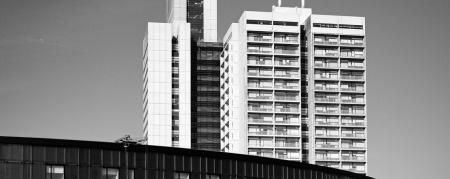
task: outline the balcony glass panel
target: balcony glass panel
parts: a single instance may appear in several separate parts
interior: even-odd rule
[[[338,66],[338,61],[333,59],[316,58],[314,62],[315,62],[314,65],[315,67],[330,68],[337,68]]]
[[[248,87],[251,88],[271,88],[273,87],[272,80],[249,80],[248,83]]]
[[[315,107],[315,111],[316,113],[331,114],[338,114],[339,112],[338,108],[340,108],[336,105],[316,105]]]
[[[338,117],[334,116],[316,116],[315,121],[316,119],[316,125],[339,125],[339,121]]]
[[[271,65],[272,63],[272,59],[271,57],[259,56],[255,56],[249,55],[248,58],[248,64],[251,65]]]
[[[275,146],[278,147],[299,147],[299,139],[283,138],[276,138],[275,141]]]
[[[333,45],[337,45],[338,43],[338,37],[336,36],[317,35],[315,35],[314,38],[314,43],[317,44]]]
[[[365,125],[364,118],[358,117],[343,117],[342,120],[342,125],[347,126],[363,126]]]
[[[299,53],[299,50],[297,46],[275,46],[275,53],[278,54],[291,55],[295,55]]]
[[[362,103],[366,102],[364,100],[364,95],[341,95],[341,101],[345,103]]]
[[[275,95],[275,99],[278,100],[292,101],[296,101],[299,100],[299,93],[297,92],[276,92]]]
[[[278,89],[299,89],[299,81],[297,80],[276,80],[275,83],[275,88]]]
[[[248,36],[247,40],[249,41],[262,42],[271,42],[272,40],[272,34],[270,33],[263,33],[250,32],[249,31]]]
[[[275,118],[275,123],[280,124],[299,124],[299,116],[297,115],[276,115]]]
[[[248,129],[248,134],[251,135],[273,135],[273,128],[270,126],[249,126]]]
[[[362,83],[341,83],[341,89],[342,91],[353,92],[363,92],[365,91],[364,84]]]
[[[297,150],[275,150],[275,158],[284,159],[299,159],[300,157],[300,152]]]
[[[248,99],[265,100],[269,100],[273,99],[273,95],[272,92],[268,91],[261,91],[253,90],[249,90],[248,95]]]
[[[249,67],[248,70],[248,76],[254,76],[269,77],[273,75],[272,69],[270,68],[263,68],[253,67]]]
[[[362,72],[356,72],[342,71],[341,74],[341,79],[354,80],[364,80],[364,73]]]
[[[339,148],[339,140],[335,139],[316,139],[315,144],[316,148],[326,148],[335,149]]]
[[[315,90],[330,91],[338,91],[339,87],[338,89],[338,83],[334,83],[322,82],[317,82],[313,85],[315,85]]]
[[[275,77],[281,77],[294,78],[298,78],[300,77],[299,70],[295,69],[275,69]]]
[[[365,172],[365,166],[364,164],[354,163],[342,163],[342,169],[345,170],[351,171],[354,172]]]
[[[323,137],[338,137],[339,135],[339,129],[335,128],[323,128],[317,127],[315,132],[316,136]]]
[[[347,149],[364,149],[365,147],[366,146],[364,141],[362,140],[342,140],[342,148]]]
[[[338,102],[338,96],[336,94],[320,93],[316,93],[315,96],[315,100],[319,102]]]
[[[364,115],[365,113],[365,107],[363,106],[354,105],[352,106],[342,105],[341,109],[341,113],[343,114],[358,115]]]
[[[339,56],[339,53],[337,48],[329,48],[315,47],[314,52],[315,55],[318,56],[324,56],[335,57]]]
[[[299,112],[299,106],[298,104],[290,103],[275,103],[275,111],[278,112]]]
[[[316,159],[319,160],[339,160],[339,152],[335,151],[316,151]]]
[[[365,152],[355,151],[343,151],[341,156],[342,158],[342,160],[346,160],[361,161],[365,161],[366,159],[366,157]]]
[[[273,119],[272,115],[256,114],[249,114],[248,117],[248,122],[251,123],[273,123]]]
[[[342,137],[357,137],[361,138],[365,137],[365,130],[363,129],[351,129],[343,128],[342,131]]]
[[[314,75],[315,75],[315,79],[324,79],[337,80],[338,78],[338,73],[337,71],[325,70],[315,70]]]
[[[299,62],[298,58],[286,57],[275,57],[275,65],[286,66],[299,66]]]
[[[364,67],[364,63],[360,61],[353,61],[345,60],[341,60],[341,68],[345,68],[358,69],[363,69]]]
[[[249,102],[248,105],[248,109],[249,111],[264,112],[272,112],[273,108],[272,103],[259,103]]]
[[[341,49],[340,53],[341,57],[350,57],[363,58],[364,56],[364,50],[362,49],[356,48],[352,49],[354,48],[341,48]]]
[[[265,157],[273,157],[273,150],[267,149],[250,149],[248,150],[249,154],[249,155],[253,155]]]
[[[273,147],[273,139],[271,138],[259,138],[249,137],[248,142],[249,147]],[[257,135],[259,135],[258,133]]]
[[[342,45],[349,45],[362,46],[364,43],[364,37],[355,37],[345,36],[341,36],[340,43]]]
[[[275,134],[277,135],[294,136],[300,136],[300,128],[298,127],[276,127],[275,130]]]
[[[284,34],[276,33],[275,36],[275,42],[292,43],[298,43],[298,34]]]
[[[247,50],[250,53],[257,53],[268,54],[272,53],[272,47],[270,46],[262,46],[252,45],[248,45]]]

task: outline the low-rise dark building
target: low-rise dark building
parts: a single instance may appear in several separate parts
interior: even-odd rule
[[[305,163],[253,156],[208,151],[141,145],[131,145],[127,147],[120,143],[115,143],[49,139],[10,137],[0,137],[0,179],[128,179],[174,179],[370,179],[371,177],[336,169],[318,166]]]

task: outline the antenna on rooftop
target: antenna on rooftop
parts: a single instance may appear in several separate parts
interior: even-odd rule
[[[301,8],[304,8],[305,4],[305,0],[301,0]]]

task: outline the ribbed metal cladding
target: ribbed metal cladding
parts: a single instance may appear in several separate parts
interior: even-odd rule
[[[220,69],[220,60],[219,55],[222,50],[222,43],[197,42],[199,43],[192,42],[192,64],[191,69],[192,87],[191,106],[192,110],[191,117],[191,145],[192,149],[219,151],[220,149],[220,91],[219,87]]]
[[[222,179],[371,179],[371,177],[346,171],[303,163],[276,159],[245,155],[167,147],[136,145],[129,146],[126,151],[122,144],[115,143],[45,139],[10,137],[0,137],[0,179],[46,179],[47,166],[60,166],[64,168],[64,179],[99,179],[104,178],[103,170],[107,169],[118,170],[118,179],[126,179],[126,173],[132,171],[135,179],[173,179],[176,173],[182,173],[188,175],[192,179],[204,179],[208,176],[214,175]]]

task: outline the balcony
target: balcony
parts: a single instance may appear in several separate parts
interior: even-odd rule
[[[341,158],[342,160],[349,161],[364,161],[366,160],[365,156],[356,156],[342,155]]]
[[[346,115],[365,115],[365,111],[363,110],[341,110],[341,114]]]
[[[339,122],[338,121],[334,122],[330,121],[317,121],[316,119],[316,125],[331,126],[335,126],[339,125]]]
[[[253,106],[248,106],[248,111],[261,112],[271,112],[273,111],[272,106],[263,107]]]
[[[276,108],[275,112],[279,112],[284,113],[282,112],[293,113],[298,113],[299,111],[299,109],[297,108]]]
[[[366,136],[364,134],[356,133],[342,133],[342,137],[353,138],[365,138]]]
[[[364,76],[355,76],[345,75],[341,75],[341,80],[364,80]]]
[[[296,90],[300,90],[300,87],[299,86],[287,85],[279,85],[275,84],[275,89],[285,89]]]
[[[275,60],[275,65],[282,66],[292,66],[299,67],[299,65],[298,61],[294,61],[280,60]]]
[[[341,68],[353,69],[360,70],[364,70],[364,63],[341,63]]]
[[[251,100],[272,100],[273,97],[271,96],[249,96],[248,99]]]
[[[364,103],[365,102],[364,99],[356,98],[358,99],[345,99],[341,98],[341,102],[344,103]]]
[[[248,121],[248,123],[252,123],[263,124],[272,124],[273,121],[271,120],[257,119],[253,119],[249,118]]]
[[[272,71],[262,71],[256,72],[250,71],[246,74],[250,77],[272,77]]]
[[[341,50],[340,56],[343,58],[364,58],[365,56],[363,51],[351,51]]]
[[[276,140],[275,145],[275,147],[279,147],[290,148],[294,148],[299,147],[299,143],[297,142],[277,142]]]
[[[335,135],[322,133],[317,133],[317,130],[315,136],[318,137],[328,137],[326,138],[330,137],[328,138],[334,138],[339,137],[339,135]],[[335,131],[336,133],[339,131]]]
[[[275,37],[275,42],[278,43],[299,43],[298,37],[293,37],[289,38],[285,37]]]
[[[319,86],[315,86],[315,90],[322,91],[338,91],[339,90],[338,87],[331,87]]]
[[[362,46],[364,45],[364,41],[362,37],[352,37],[354,38],[348,37],[341,37],[340,44],[340,45],[345,46]]]
[[[348,92],[365,92],[364,87],[354,87],[342,88],[341,86],[341,91]]]
[[[289,160],[296,160],[300,159],[300,155],[298,153],[293,155],[284,154],[278,153],[276,153],[275,158]]]
[[[299,96],[275,96],[275,100],[288,101],[297,101],[299,100]]]
[[[300,136],[300,132],[297,130],[288,130],[284,131],[276,130],[275,135],[282,136],[291,136],[298,137]]]
[[[348,144],[343,143],[342,145],[342,149],[352,150],[350,149],[363,150],[367,148],[364,146],[359,146]]]
[[[316,160],[328,161],[332,161],[339,160],[339,157],[332,157],[328,156],[316,155]]]
[[[318,102],[333,103],[339,102],[338,98],[337,97],[335,98],[317,98],[316,96],[315,101]]]
[[[336,50],[315,50],[314,53],[315,56],[333,57],[339,57],[339,52]]]
[[[265,42],[270,43],[272,41],[272,37],[270,36],[248,36],[247,41],[250,42]]]
[[[339,145],[337,144],[316,144],[315,146],[316,148],[327,149],[338,149],[339,147]]]
[[[343,120],[342,125],[345,126],[365,126],[365,122],[344,122]]]
[[[315,62],[314,67],[319,68],[338,68],[338,64],[336,63],[316,63]]]
[[[272,61],[270,60],[248,60],[247,63],[249,65],[272,65]]]
[[[257,131],[253,132],[249,131],[248,134],[248,135],[257,136],[262,136],[273,135],[273,131]]]
[[[294,50],[280,49],[275,49],[275,54],[282,55],[298,55],[299,53],[299,51],[298,50]]]
[[[339,111],[337,109],[327,110],[317,110],[316,108],[315,112],[317,113],[324,114],[339,114]]]

